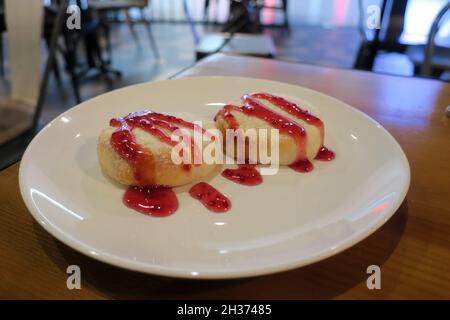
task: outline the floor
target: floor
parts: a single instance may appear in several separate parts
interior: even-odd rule
[[[264,31],[273,36],[277,46],[277,59],[288,61],[344,68],[351,68],[362,37],[357,28],[358,14],[356,0],[298,1],[290,10],[291,33],[275,27]],[[139,38],[139,44],[134,41],[126,24],[117,24],[113,30],[113,67],[122,70],[123,77],[113,83],[113,89],[157,79],[165,79],[191,65],[195,62],[193,37],[188,25],[182,22],[174,23],[163,22],[183,20],[184,15],[179,1],[153,0],[153,9],[150,13],[157,22],[153,23],[152,28],[162,58],[156,58],[151,49],[146,31],[143,25],[136,26]],[[45,124],[69,108],[76,105],[67,76],[63,75],[63,81],[59,85],[52,76],[48,88],[41,123]],[[385,54],[379,56],[376,61],[374,71],[406,75],[412,75],[413,66],[405,56],[396,54]],[[92,79],[81,86],[82,99],[86,100],[109,91],[103,79]],[[27,143],[23,141],[7,149],[0,148],[0,169],[11,163],[19,159]],[[197,20],[202,18],[203,6],[202,1],[190,0],[192,16]],[[280,13],[265,12],[262,16],[266,23],[279,23],[283,18]],[[211,21],[222,21],[225,10],[220,11],[222,15],[217,15],[217,7],[212,6],[208,14]],[[217,26],[197,24],[196,29],[200,35],[217,30]],[[7,92],[8,83],[7,76],[0,82],[0,93]],[[210,1],[217,6],[227,7],[225,0]],[[437,11],[443,0],[426,0],[435,5]],[[410,35],[408,39],[417,41],[421,39],[420,34],[415,37]],[[418,5],[423,4],[423,0],[411,0]],[[378,0],[369,0],[374,4]],[[7,57],[4,59],[7,68]],[[270,4],[275,1],[266,1]]]
[[[127,26],[122,23],[114,27],[112,38],[112,67],[122,72],[122,77],[113,82],[113,89],[119,88],[130,85],[158,79],[165,79],[191,65],[195,62],[194,47],[194,42],[189,28],[184,24],[154,23],[152,29],[160,54],[160,58],[156,58],[151,48],[147,33],[143,25],[137,25],[136,29],[140,43],[134,41]],[[42,122],[46,123],[75,103],[68,79],[64,76],[62,88],[58,86],[53,76],[50,81],[45,106],[42,117]],[[102,78],[94,78],[82,84],[81,89],[82,100],[86,100],[110,90]],[[166,40],[170,34],[170,41]]]

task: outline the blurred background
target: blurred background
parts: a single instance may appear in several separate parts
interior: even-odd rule
[[[167,79],[209,55],[218,52],[268,58],[290,62],[319,65],[328,67],[355,69],[411,77],[430,77],[440,81],[450,81],[450,17],[448,0],[180,0],[80,0],[76,1],[48,0],[42,1],[43,10],[42,19],[36,14],[35,26],[23,13],[31,8],[24,8],[20,11],[25,18],[21,20],[19,15],[8,14],[8,0],[0,0],[0,92],[3,96],[0,110],[0,169],[17,159],[31,138],[40,128],[62,112],[82,101],[116,88],[157,79]],[[14,114],[8,106],[22,103],[20,95],[14,95],[14,88],[22,88],[26,86],[36,86],[36,95],[20,115]],[[39,61],[40,67],[39,83],[26,84],[24,71],[33,68],[32,61]],[[23,41],[28,35],[24,26],[33,30],[42,26],[41,41]],[[38,60],[25,58],[20,53],[25,51],[30,54],[35,52]],[[28,118],[28,124],[11,130],[11,123],[25,123]]]

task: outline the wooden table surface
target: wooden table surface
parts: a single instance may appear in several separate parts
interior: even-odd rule
[[[246,298],[287,299],[318,298],[450,298],[450,119],[445,116],[445,107],[450,104],[450,84],[432,80],[406,78],[355,71],[278,62],[270,60],[219,55],[210,57],[177,76],[222,75],[245,76],[278,80],[311,88],[336,97],[362,110],[386,127],[400,143],[410,162],[412,174],[411,186],[406,199],[394,216],[382,227],[368,238],[342,253],[312,265],[287,272],[255,278],[221,281],[182,280],[146,275],[124,270],[98,262],[75,251],[56,240],[35,222],[27,210],[20,196],[18,182],[18,163],[0,172],[0,298],[50,298],[63,299],[86,298]],[[82,290],[67,290],[67,265],[79,264],[82,274]],[[368,290],[366,286],[366,268],[373,264],[381,266],[381,290]]]

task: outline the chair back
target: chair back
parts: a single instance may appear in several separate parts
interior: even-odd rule
[[[40,83],[41,73],[41,42],[43,22],[43,3],[40,1],[18,0],[5,0],[5,15],[7,30],[9,56],[11,92],[10,95],[12,99],[25,102],[31,108],[35,109],[39,96]]]
[[[435,39],[440,27],[444,17],[450,9],[450,3],[447,3],[441,10],[436,17],[433,23],[428,36],[427,45],[425,46],[424,61],[421,68],[420,72],[422,76],[430,76],[432,72],[432,62],[435,49]]]

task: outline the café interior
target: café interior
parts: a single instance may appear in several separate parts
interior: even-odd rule
[[[216,299],[450,299],[450,196],[450,0],[0,0],[0,298],[37,299],[169,298]],[[166,147],[173,142],[165,133],[188,122],[151,111],[138,113],[145,108],[154,108],[159,113],[203,111],[209,119],[234,127],[232,111],[253,115],[264,125],[278,128],[293,140],[294,159],[280,166],[280,175],[261,178],[254,167],[245,167],[243,176],[233,177],[234,168],[201,182],[190,179],[197,166],[181,166],[184,183],[155,182],[168,168],[156,169],[153,153],[137,142],[136,132],[143,132]],[[296,104],[268,94],[279,92],[293,97],[324,118],[323,122]],[[167,208],[167,219],[151,214],[165,206],[153,205],[155,193]],[[366,280],[370,273],[382,272],[382,284]],[[318,139],[309,161],[306,154],[314,133]],[[67,280],[82,267],[81,285]],[[200,196],[194,191],[208,186],[207,181],[225,193],[210,188]],[[243,107],[227,105],[241,96]],[[249,189],[242,177],[256,180]],[[209,203],[202,195],[217,197]],[[198,182],[191,190],[186,183]],[[262,104],[263,98],[275,104]]]
[[[289,62],[359,70],[409,77],[429,77],[449,82],[450,53],[450,23],[445,0],[424,0],[392,1],[370,0],[324,0],[280,1],[274,0],[242,1],[214,0],[87,0],[70,1],[46,0],[26,4],[21,1],[1,1],[0,75],[2,79],[1,94],[0,169],[18,161],[31,138],[53,118],[81,102],[115,89],[144,82],[170,78],[207,56],[219,52],[272,59]],[[378,6],[380,13],[379,29],[371,27],[370,5]]]

